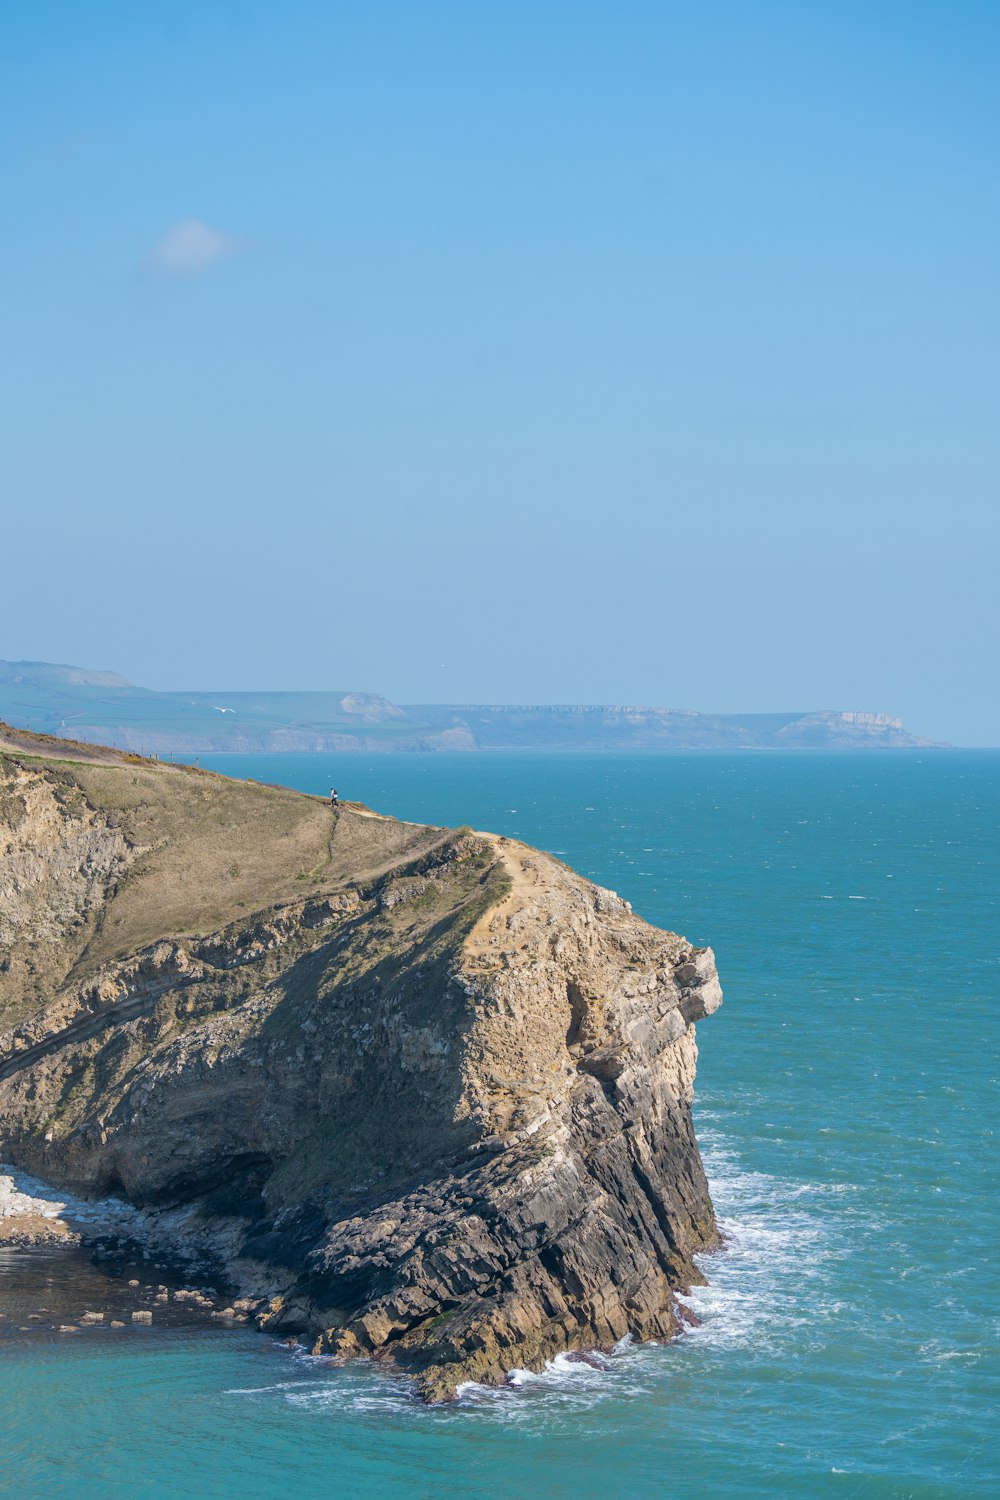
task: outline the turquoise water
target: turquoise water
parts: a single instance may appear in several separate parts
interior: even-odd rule
[[[592,1497],[971,1497],[1000,1493],[996,1422],[1000,1383],[1000,1313],[996,1280],[1000,754],[958,752],[938,755],[616,757],[466,756],[217,756],[205,762],[220,770],[363,800],[401,817],[495,829],[543,846],[630,899],[643,916],[714,946],[727,998],[722,1010],[699,1028],[698,1125],[714,1197],[732,1244],[705,1264],[712,1284],[693,1297],[703,1324],[672,1347],[624,1350],[605,1371],[569,1364],[500,1392],[473,1393],[454,1409],[422,1409],[402,1385],[358,1367],[332,1372],[244,1330],[110,1331],[0,1343],[1,1490],[15,1495],[184,1496]]]

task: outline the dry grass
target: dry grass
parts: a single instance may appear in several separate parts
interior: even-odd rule
[[[229,923],[282,902],[370,878],[439,844],[446,831],[386,819],[350,803],[334,813],[325,799],[96,747],[75,745],[2,727],[0,747],[10,758],[43,771],[65,790],[76,786],[91,806],[102,811],[141,854],[103,909],[81,963],[76,966],[76,977],[165,937],[206,935]]]

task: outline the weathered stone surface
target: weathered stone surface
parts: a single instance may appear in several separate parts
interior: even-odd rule
[[[160,889],[184,883],[170,859],[215,859],[182,820],[191,798],[182,767],[120,764],[130,794],[115,800],[114,766],[102,765],[98,810],[81,762],[26,764],[9,753],[0,773],[15,788],[30,774],[37,805],[53,815],[40,784],[50,778],[63,818],[96,828],[118,863],[100,867],[86,899],[72,874],[71,963],[49,962],[47,988],[28,1009],[15,993],[0,1048],[0,1156],[82,1194],[118,1192],[151,1209],[175,1236],[208,1236],[239,1300],[225,1302],[222,1319],[254,1313],[263,1325],[335,1355],[387,1357],[417,1377],[428,1399],[449,1399],[464,1380],[500,1381],[512,1366],[537,1367],[559,1351],[610,1346],[625,1336],[667,1338],[676,1330],[674,1293],[701,1278],[692,1258],[717,1238],[691,1119],[696,1023],[722,999],[711,953],[647,925],[617,896],[582,880],[553,858],[499,837],[398,824],[356,807],[317,811],[317,799],[302,798],[312,850],[325,817],[327,856],[300,894],[283,882],[261,883],[254,906],[234,915],[214,888],[147,946],[114,948],[115,918],[147,933]],[[17,904],[21,957],[30,964],[33,944],[58,944],[50,916],[35,918],[21,885]],[[248,789],[213,777],[205,817],[225,825],[227,801]],[[81,926],[99,933],[93,962],[79,946]],[[40,877],[47,912],[61,910],[59,890]],[[18,811],[18,839],[31,843],[30,814]],[[60,830],[60,849],[80,847],[72,826]],[[283,829],[296,812],[280,802]]]
[[[80,1237],[58,1214],[58,1205],[45,1203],[17,1190],[11,1177],[0,1173],[0,1245],[22,1247],[77,1243]]]

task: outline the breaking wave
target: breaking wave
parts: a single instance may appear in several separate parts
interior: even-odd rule
[[[683,1335],[683,1344],[721,1347],[779,1345],[791,1331],[822,1324],[841,1310],[843,1304],[832,1294],[834,1264],[850,1255],[860,1223],[842,1199],[856,1189],[846,1184],[798,1182],[744,1169],[734,1148],[720,1132],[702,1126],[699,1132],[703,1158],[725,1248],[697,1259],[709,1282],[681,1299],[700,1321]]]

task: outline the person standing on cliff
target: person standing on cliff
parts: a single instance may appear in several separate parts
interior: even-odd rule
[[[330,805],[335,808],[339,805],[339,800],[336,788],[331,788],[330,797]]]

